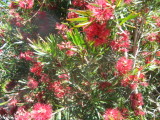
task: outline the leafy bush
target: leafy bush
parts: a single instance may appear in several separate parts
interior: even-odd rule
[[[157,0],[153,1],[149,0],[76,0],[27,0],[9,1],[5,2],[1,1],[1,12],[0,37],[1,41],[0,46],[0,99],[1,101],[0,116],[3,119],[30,120],[111,120],[148,120],[152,119],[157,120],[160,116],[160,95],[159,97],[160,89],[159,81],[160,71],[160,45],[160,34],[159,30],[160,24],[160,19],[159,15],[160,11],[159,6],[160,2]]]

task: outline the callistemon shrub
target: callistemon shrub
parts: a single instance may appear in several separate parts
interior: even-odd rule
[[[5,2],[1,1],[0,6],[1,11],[0,18],[0,83],[0,119],[31,120],[153,120],[159,120],[160,116],[160,65],[160,4],[159,0],[68,0],[6,0]]]

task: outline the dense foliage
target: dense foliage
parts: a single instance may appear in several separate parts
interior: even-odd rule
[[[160,116],[160,63],[160,4],[159,0],[7,0],[4,2],[0,0],[0,21],[1,19],[0,28],[0,119],[31,120],[121,120],[158,120]]]

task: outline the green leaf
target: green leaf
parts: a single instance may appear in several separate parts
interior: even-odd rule
[[[91,24],[93,22],[81,22],[83,23],[78,23],[80,24],[73,26],[76,28],[83,27],[83,26]]]
[[[2,1],[0,1],[0,4],[3,5],[8,6],[7,3],[6,3]]]
[[[102,7],[98,5],[99,4],[90,3],[90,5],[97,7]]]
[[[55,57],[57,53],[57,45],[56,47],[57,44],[54,36],[53,35],[49,35],[49,37],[47,37],[44,41],[41,37],[40,40],[37,42],[33,42],[30,44],[29,45],[37,52],[35,53],[41,56],[47,55],[51,55]]]
[[[88,16],[92,13],[90,11],[86,10],[80,10],[70,9],[68,10],[76,13],[77,13],[77,14],[85,16]]]
[[[7,102],[0,103],[0,106],[2,106],[8,103],[10,101],[5,101]]]
[[[136,13],[132,13],[127,16],[128,17],[123,18],[120,24],[121,25],[125,23],[127,21],[135,18],[140,14]]]
[[[66,19],[69,21],[88,21],[88,17],[78,17],[79,18]]]
[[[116,0],[116,5],[117,7],[121,4],[122,0]]]

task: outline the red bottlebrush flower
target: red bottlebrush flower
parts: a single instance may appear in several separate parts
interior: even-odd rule
[[[12,1],[9,5],[10,10],[11,9],[15,9],[18,8],[18,4],[16,2]]]
[[[10,12],[8,13],[14,17],[20,17],[19,13],[17,13],[14,9],[10,9],[9,11]]]
[[[96,5],[101,6],[99,7],[91,5],[87,5],[87,7],[92,13],[93,20],[94,19],[96,19],[98,21],[108,21],[112,16],[113,18],[114,7],[109,4],[104,0],[98,0],[98,2],[94,4],[98,4]]]
[[[134,111],[134,112],[136,116],[143,115],[141,116],[145,115],[145,112],[141,110],[137,109],[135,110]]]
[[[141,54],[144,56],[148,56],[152,54],[151,52],[142,52]]]
[[[110,30],[106,28],[106,23],[102,24],[100,24],[95,22],[93,23],[89,26],[85,28],[84,27],[84,31],[86,34],[87,40],[93,42],[94,42],[95,46],[101,45],[107,43],[107,39],[110,34]]]
[[[52,114],[52,107],[49,105],[47,104],[37,103],[33,106],[33,110],[31,112],[31,117],[35,120],[49,120],[51,118]]]
[[[88,5],[87,1],[86,3],[85,0],[73,0],[72,3],[73,6],[83,8],[81,9],[86,9],[86,5]]]
[[[125,52],[129,50],[127,50],[130,46],[129,33],[126,31],[125,31],[121,33],[116,33],[119,35],[119,39],[112,41],[110,44],[113,50],[118,51]]]
[[[40,81],[46,83],[48,83],[50,80],[49,76],[47,74],[43,73],[41,75]]]
[[[66,53],[67,56],[72,56],[76,53],[75,52],[71,50],[67,50]]]
[[[143,97],[141,93],[132,93],[130,97],[132,107],[135,109],[139,106],[143,105],[144,104],[143,99]]]
[[[116,1],[117,0],[112,0],[110,1],[114,4]]]
[[[13,99],[7,104],[10,106],[17,106],[15,105],[19,102],[17,101],[19,100]]]
[[[62,24],[56,23],[56,29],[61,30],[59,31],[64,31],[68,30],[68,27],[66,25]]]
[[[66,42],[61,42],[61,44],[57,44],[57,45],[60,50],[67,49],[72,49],[74,47],[72,46],[70,41]]]
[[[98,87],[100,90],[104,90],[108,87],[112,86],[112,84],[108,82],[100,82]]]
[[[103,90],[101,91],[108,90],[105,92],[113,92],[115,90],[111,89],[107,89],[113,85],[109,82],[100,82],[98,88],[98,89]]]
[[[75,18],[79,17],[77,16],[79,15],[74,12],[69,12],[67,16],[68,19]]]
[[[32,8],[34,4],[34,0],[20,0],[19,2],[19,6],[23,9],[31,9]]]
[[[131,85],[130,87],[132,88],[134,86],[130,84],[133,84],[138,82],[138,79],[136,75],[129,75],[128,77],[122,80],[121,81],[121,85],[125,87],[129,85]]]
[[[136,83],[132,83],[129,85],[132,90],[135,90],[138,86],[138,84]]]
[[[57,81],[54,82],[49,84],[49,89],[53,91],[55,96],[58,98],[63,98],[64,96],[65,95],[70,92],[70,90],[71,88],[67,86],[63,86],[62,87],[61,82]]]
[[[126,119],[128,119],[126,118],[130,115],[128,114],[129,112],[127,108],[123,108],[119,110],[121,111],[121,113],[125,120]]]
[[[38,82],[33,78],[29,78],[29,80],[27,84],[28,87],[32,89],[34,89],[38,87]]]
[[[25,59],[27,61],[33,61],[32,55],[33,57],[34,53],[30,51],[27,51],[23,53],[21,52],[19,56],[20,59]]]
[[[151,33],[145,38],[148,40],[152,42],[152,41],[156,41],[157,37],[157,33]]]
[[[4,108],[0,107],[0,115],[3,116],[7,115],[8,114],[6,110]]]
[[[141,73],[138,77],[138,75],[129,75],[126,79],[125,77],[122,81],[121,79],[121,85],[125,87],[128,86],[133,90],[135,90],[138,86],[139,84],[143,86],[144,85],[145,86],[149,85],[144,81],[145,77],[144,74]]]
[[[103,116],[105,120],[123,120],[124,119],[120,111],[116,108],[112,109],[114,108],[110,108],[106,110],[104,115]]]
[[[160,60],[154,60],[153,62],[158,65],[160,64]]]
[[[69,78],[70,78],[68,74],[62,74],[57,77],[60,78],[62,80],[69,80]]]
[[[61,82],[56,81],[54,82],[49,85],[49,89],[54,91],[54,95],[58,98],[63,98],[65,94],[65,91],[62,85],[61,86]]]
[[[15,116],[15,120],[32,120],[29,112],[27,112],[24,108],[24,106],[20,107],[19,107],[15,115],[13,116]]]
[[[133,1],[131,0],[125,0],[123,1],[127,4],[129,4]]]
[[[18,27],[23,27],[22,20],[23,22],[23,18],[19,17],[14,17],[16,18],[11,19],[9,22],[14,25]]]
[[[119,75],[123,75],[129,72],[132,68],[133,61],[130,59],[124,58],[126,57],[122,57],[118,59],[120,60],[117,61],[116,68],[117,70]]]
[[[42,67],[41,63],[36,63],[30,68],[30,72],[34,73],[35,75],[40,76],[42,71]]]

